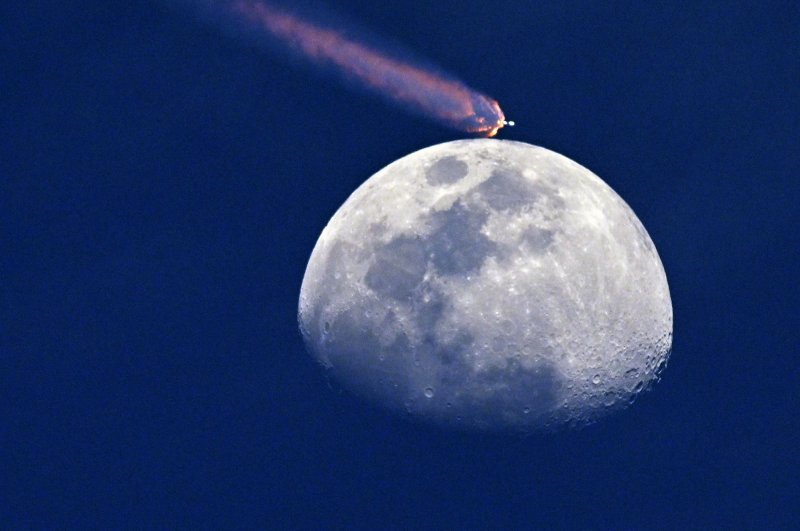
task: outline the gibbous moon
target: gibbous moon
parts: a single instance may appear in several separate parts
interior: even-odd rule
[[[376,404],[431,423],[483,430],[530,430],[585,424],[629,403],[657,378],[671,350],[673,318],[667,278],[653,242],[629,206],[597,176],[568,158],[540,147],[513,141],[473,139],[445,143],[417,151],[383,168],[357,189],[331,219],[314,248],[302,284],[299,307],[300,328],[309,351],[340,385]]]

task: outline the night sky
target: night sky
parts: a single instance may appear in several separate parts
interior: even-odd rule
[[[795,2],[476,1],[447,2],[304,1],[306,13],[334,12],[403,45],[500,101],[515,126],[499,136],[541,145],[570,157],[602,177],[636,212],[658,248],[670,285],[675,318],[673,353],[660,383],[627,410],[584,429],[528,436],[457,433],[412,423],[367,405],[330,384],[305,349],[297,325],[297,297],[307,261],[322,227],[353,190],[381,167],[420,148],[464,137],[249,44],[162,2],[89,0],[52,2],[5,1],[0,8],[0,451],[0,527],[5,529],[222,528],[327,529],[775,529],[796,526],[800,493],[798,443],[800,192],[800,10]]]

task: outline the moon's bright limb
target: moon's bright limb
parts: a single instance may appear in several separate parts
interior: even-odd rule
[[[311,352],[345,388],[386,407],[439,423],[482,429],[526,429],[585,423],[628,403],[655,379],[668,358],[672,340],[672,308],[665,272],[651,239],[628,205],[597,176],[576,163],[547,149],[513,141],[477,139],[444,143],[410,154],[379,171],[352,194],[321,234],[309,262],[301,290],[299,310],[300,329]]]

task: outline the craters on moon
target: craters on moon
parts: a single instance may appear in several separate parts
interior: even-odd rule
[[[481,139],[440,144],[406,156],[374,175],[346,201],[323,232],[310,259],[301,290],[299,321],[309,351],[343,386],[377,404],[427,421],[469,429],[534,429],[586,423],[623,406],[658,377],[671,349],[672,309],[664,271],[651,240],[631,210],[607,185],[586,169],[552,151],[522,143]]]

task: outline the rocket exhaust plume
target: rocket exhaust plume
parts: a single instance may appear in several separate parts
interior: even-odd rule
[[[372,92],[413,112],[426,116],[452,128],[465,132],[493,137],[501,127],[514,124],[508,121],[496,101],[433,69],[400,59],[375,46],[361,42],[334,29],[309,21],[259,0],[206,0],[207,7],[219,13],[240,32],[244,30],[256,37],[269,37],[285,46],[311,64],[332,70],[345,80],[365,88]]]

